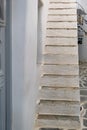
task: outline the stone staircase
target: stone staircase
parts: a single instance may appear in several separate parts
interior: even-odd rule
[[[77,15],[76,4],[76,0],[49,0],[49,8],[48,13],[47,26],[46,41],[44,49],[42,68],[41,73],[41,77],[40,81],[41,81],[39,90],[39,94],[36,113],[35,124],[35,130],[80,130],[80,102],[79,81],[78,56],[77,32]]]

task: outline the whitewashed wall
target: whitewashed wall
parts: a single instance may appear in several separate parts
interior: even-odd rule
[[[82,45],[79,45],[79,51],[80,61],[86,61],[87,63],[87,36],[84,36],[83,43]],[[87,14],[87,0],[77,0],[83,7],[85,10]],[[84,25],[85,30],[87,31],[87,25]],[[86,18],[87,20],[87,15]]]
[[[38,38],[37,42],[38,40],[37,45],[37,64],[41,64],[42,60],[42,54],[44,50],[45,41],[46,37],[45,39],[46,35],[46,28],[47,20],[48,12],[48,8],[49,0],[41,0],[42,2],[42,4],[39,4],[38,11]]]
[[[46,1],[42,1],[43,4],[41,8],[40,17],[41,17],[39,23],[41,23],[42,36],[41,37],[40,30],[37,32],[38,24],[38,14],[37,3],[35,4],[34,5],[31,1],[31,5],[29,1],[28,0],[27,7],[27,17],[26,22],[27,20],[26,27],[26,47],[25,54],[26,52],[25,65],[25,101],[24,110],[26,111],[26,115],[24,111],[24,113],[25,121],[26,119],[24,126],[24,130],[33,130],[34,126],[35,114],[36,102],[38,93],[39,83],[39,79],[40,73],[39,75],[40,69],[40,64],[37,63],[37,51],[40,51],[38,57],[42,57],[42,55],[41,51],[39,50],[43,50],[43,46],[45,37],[46,22],[47,14],[48,0],[44,0]],[[37,33],[38,33],[41,38],[41,42],[37,41],[40,39],[37,40],[38,37]],[[37,46],[39,44],[38,48],[37,50]],[[35,12],[35,8],[37,11]],[[35,15],[35,17],[32,16]],[[37,13],[35,14],[33,13]],[[43,45],[40,45],[41,44]]]
[[[25,27],[26,11],[26,0],[12,0],[12,124],[13,130],[23,130],[23,113],[22,115],[23,111],[23,100],[24,96],[23,98],[24,92],[24,56],[25,40]]]
[[[13,130],[33,130],[35,114],[36,99],[38,92],[38,84],[39,80],[38,78],[40,65],[37,64],[37,26],[38,8],[38,4],[37,0],[12,0],[12,114],[13,118],[12,123]],[[42,2],[44,2],[42,14],[43,16],[43,38],[41,39],[44,39],[45,35],[46,17],[47,12],[47,4],[48,2],[46,0]]]
[[[24,99],[23,112],[24,126],[23,130],[29,130],[27,129],[31,130],[30,129],[32,130],[33,126],[34,118],[35,104],[37,93],[36,75],[36,68],[37,52],[37,9],[38,5],[37,0],[32,0],[34,1],[27,0],[27,10],[26,15],[27,13],[26,22],[26,26],[25,24],[26,30],[26,36],[25,41],[26,39],[25,44],[26,42],[25,49],[25,62],[24,60],[25,66],[25,75],[24,79],[25,77],[24,92]]]

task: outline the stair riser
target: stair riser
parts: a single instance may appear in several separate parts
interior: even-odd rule
[[[79,70],[78,65],[43,65],[42,68],[42,74],[45,75],[75,75],[73,76],[78,75],[79,75]]]
[[[70,46],[74,45],[77,46],[77,38],[47,38],[46,41],[46,45],[62,45],[60,46],[67,45],[65,46],[70,45],[68,46],[72,45]]]
[[[56,10],[49,10],[48,14],[51,15],[76,15],[77,13],[76,9],[66,9],[68,10],[64,9],[60,9]]]
[[[37,128],[60,128],[64,129],[62,128],[66,129],[64,128],[70,129],[68,128],[73,129],[77,129],[75,128],[79,129],[80,128],[79,126],[79,122],[78,122],[76,118],[76,120],[71,118],[72,117],[68,117],[68,120],[67,118],[63,120],[64,119],[56,119],[55,115],[54,117],[54,120],[50,119],[52,118],[49,119],[38,119],[36,123]],[[43,118],[43,116],[41,117]],[[79,118],[78,119],[79,121]]]
[[[59,30],[60,29],[56,30],[52,30],[51,29],[47,30],[47,34],[46,32],[47,37],[66,37],[70,38],[68,37],[76,38],[77,36],[77,30],[64,30],[66,29],[62,30],[61,29]]]
[[[66,64],[64,65],[68,64],[72,64],[70,65],[74,64],[78,64],[78,56],[76,55],[57,55],[49,54],[45,54],[44,57],[43,65],[44,64],[56,65],[59,64],[57,65],[62,64]]]
[[[55,101],[55,103],[51,102],[53,103],[49,102],[45,103],[47,102],[41,103],[41,101],[39,106],[38,104],[37,113],[39,113],[41,115],[60,115],[75,116],[79,116],[80,111],[78,111],[79,109],[79,104],[77,103],[72,103],[74,104],[70,103],[65,102],[67,103],[62,103],[62,102],[57,104]]]
[[[59,77],[61,76],[57,77],[59,76],[43,76],[41,79],[40,87],[41,86],[47,86],[56,88],[60,87],[64,87],[69,88],[67,87],[71,88],[69,87],[74,87],[78,88],[79,86],[79,80],[78,76],[71,77],[69,76],[67,77],[63,76]]]
[[[48,22],[47,24],[47,28],[56,29],[71,29],[69,28],[73,29],[77,29],[77,22],[54,22],[56,23],[52,22]]]
[[[59,4],[51,4],[49,5],[49,9],[76,9],[77,5],[76,3],[70,3],[66,4],[62,3],[57,3]]]
[[[65,16],[48,16],[48,21],[53,21],[60,22],[58,21],[63,22],[74,22],[72,21],[77,22],[77,15],[72,16],[74,15],[70,16],[65,17],[67,16],[65,14]]]
[[[46,89],[41,89],[39,95],[38,100],[51,100],[55,101],[53,100],[58,101],[58,100],[61,101],[80,101],[79,94],[79,92],[80,94],[79,89],[75,89],[71,88],[73,89],[63,88],[64,89],[60,88],[56,89],[50,89],[52,88],[48,89],[48,87],[44,88]]]
[[[53,54],[65,54],[78,55],[78,48],[76,47],[65,47],[51,46],[46,46],[44,52],[44,53]]]
[[[58,0],[49,0],[49,2],[56,2],[63,3],[61,2],[66,3],[64,2],[68,3],[67,2],[69,3],[76,2],[76,0],[60,0],[62,1]]]

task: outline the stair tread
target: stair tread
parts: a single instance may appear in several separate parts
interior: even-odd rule
[[[46,31],[46,36],[51,36],[49,37],[54,36],[62,37],[66,37],[70,38],[68,37],[76,38],[77,36],[77,30],[66,30],[68,29],[64,30],[66,29],[62,30],[61,29],[59,30],[60,29],[56,30],[50,29]]]
[[[74,9],[75,8],[76,10],[77,4],[75,3],[66,3],[68,4],[62,3],[53,3],[49,5],[49,9]]]
[[[43,75],[47,75],[45,74],[49,75],[47,74],[52,75],[52,74],[59,75],[79,75],[79,69],[78,65],[43,65],[41,70]]]
[[[68,55],[70,54],[66,55],[68,54],[65,55],[61,54],[63,55],[58,54],[60,55],[56,54],[44,54],[44,57],[43,64],[49,64],[53,65],[62,64],[78,64],[78,55]]]
[[[76,102],[67,102],[53,101],[40,101],[40,104],[37,105],[37,113],[41,115],[65,115],[69,116],[67,115],[71,116],[69,115],[74,116],[79,116],[80,111],[79,108],[79,101],[78,103]]]
[[[41,80],[40,86],[46,86],[58,88],[59,87],[79,87],[79,80],[78,76],[72,76],[74,77],[68,76],[69,77],[63,76],[43,76],[42,75]]]
[[[66,47],[52,46],[45,46],[44,53],[45,55],[45,53],[52,54],[62,54],[60,55],[64,54],[67,54],[78,55],[78,48],[76,47]]]
[[[72,15],[72,14],[76,15],[77,14],[77,10],[75,9],[64,9],[60,10],[62,9],[54,10],[50,9],[48,12],[48,14],[52,14],[63,15]]]
[[[46,87],[45,89],[41,88],[43,89],[40,89],[39,93],[38,100],[52,100],[55,101],[53,100],[57,101],[55,100],[64,101],[80,101],[79,94],[79,89],[71,88],[72,89],[65,88],[61,88],[55,89]]]
[[[66,3],[68,2],[69,3],[75,2],[76,4],[76,0],[60,0],[62,1],[58,0],[48,0],[51,2],[56,2],[63,3],[61,2]]]
[[[77,22],[48,22],[47,24],[47,28],[56,29],[77,29]]]
[[[39,116],[36,122],[36,128],[60,128],[64,129],[62,128],[66,129],[64,128],[71,129],[79,129],[80,127],[80,122],[79,117],[69,117],[65,116],[67,117],[63,116],[65,117],[61,116]]]
[[[73,16],[74,15],[68,16],[66,18],[66,14],[65,16],[57,16],[59,15],[55,16],[52,16],[48,15],[48,20],[46,21],[59,22],[77,22],[77,15],[75,15]]]
[[[46,38],[46,44],[44,45],[77,45],[77,38]]]

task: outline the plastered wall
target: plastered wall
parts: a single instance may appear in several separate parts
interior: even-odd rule
[[[12,130],[33,130],[34,125],[35,111],[36,101],[38,93],[39,77],[40,64],[37,64],[37,33],[40,33],[37,31],[38,15],[38,1],[36,0],[12,0]],[[47,4],[46,0],[45,0],[43,4],[43,11],[41,12],[43,17],[42,16],[43,22],[43,38],[41,39],[44,39],[45,35],[45,30],[46,20],[46,16],[45,18],[46,12]]]
[[[24,86],[24,61],[25,53],[24,55],[25,41],[25,27],[26,11],[26,0],[12,0],[12,129],[15,130],[23,130],[23,103],[24,105],[23,101],[24,97],[23,98]]]

